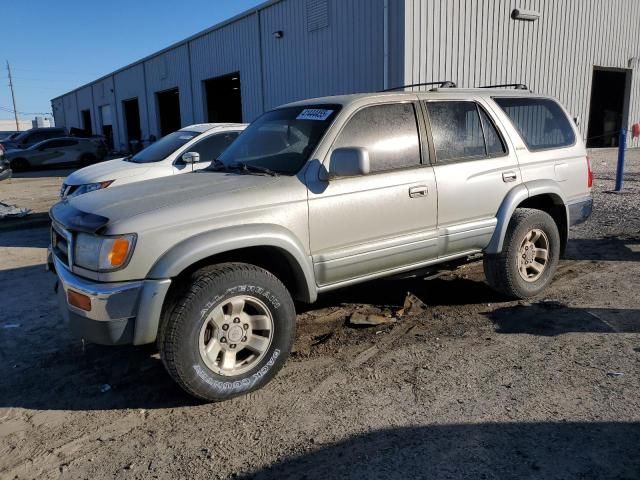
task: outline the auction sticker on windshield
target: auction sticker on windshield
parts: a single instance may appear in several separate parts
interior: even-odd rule
[[[317,109],[305,109],[300,113],[296,119],[300,120],[326,121],[333,112],[333,110]]]

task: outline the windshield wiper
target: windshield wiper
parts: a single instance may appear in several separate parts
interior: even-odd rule
[[[258,166],[245,163],[241,162],[237,162],[230,165],[231,168],[236,168],[240,170],[244,173],[263,173],[272,176],[277,177],[278,173],[271,170],[265,167]]]

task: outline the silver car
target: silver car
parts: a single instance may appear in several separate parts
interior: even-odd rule
[[[574,122],[557,100],[523,90],[438,88],[429,92],[375,93],[305,100],[269,111],[253,122],[212,166],[189,175],[163,178],[102,190],[59,202],[50,212],[53,221],[51,263],[59,278],[58,300],[74,334],[96,343],[142,345],[156,341],[164,364],[172,378],[194,397],[217,402],[263,387],[283,365],[295,339],[295,300],[312,303],[323,293],[376,278],[416,274],[444,263],[466,261],[482,254],[487,283],[508,298],[526,299],[541,294],[552,280],[568,240],[570,227],[590,217],[592,177],[586,149]]]
[[[10,163],[11,167],[14,171],[24,171],[36,167],[43,167],[55,165],[82,164],[90,164],[100,160],[104,157],[105,151],[104,145],[101,139],[68,137],[63,137],[42,141],[28,148],[7,150],[5,154]]]

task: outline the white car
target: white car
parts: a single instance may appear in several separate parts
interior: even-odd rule
[[[246,127],[246,124],[198,124],[189,126],[165,136],[133,156],[108,161],[86,167],[76,171],[67,177],[62,186],[60,194],[62,198],[75,196],[113,186],[117,186],[162,177],[191,172],[205,168],[218,158]]]

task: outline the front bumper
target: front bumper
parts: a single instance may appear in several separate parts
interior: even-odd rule
[[[570,226],[573,226],[578,224],[583,223],[591,216],[593,208],[593,201],[592,197],[587,197],[574,202],[573,202],[568,205]]]
[[[58,299],[63,316],[68,322],[73,334],[90,342],[105,345],[123,345],[127,344],[140,345],[154,342],[157,336],[159,321],[165,297],[170,285],[171,280],[149,280],[115,283],[103,283],[86,280],[74,274],[56,257],[52,256],[51,261],[58,278]],[[69,304],[68,295],[70,291],[84,295],[90,299],[90,307],[88,311]]]
[[[10,169],[7,169],[0,171],[0,181],[5,180],[11,178],[12,174],[12,170]]]

